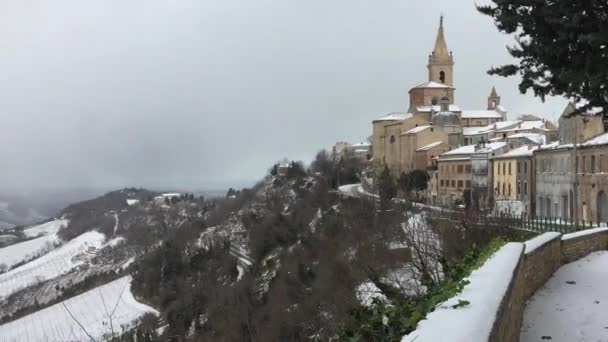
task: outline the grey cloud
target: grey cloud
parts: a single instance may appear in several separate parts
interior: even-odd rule
[[[440,13],[444,11],[448,45],[455,55],[456,102],[463,108],[482,108],[492,85],[496,86],[510,113],[533,112],[552,119],[565,106],[563,99],[551,99],[544,104],[530,95],[519,95],[516,80],[489,77],[485,71],[491,66],[511,61],[504,48],[512,39],[498,33],[489,19],[475,12],[473,1],[325,1],[231,0],[213,1],[191,0],[160,1],[79,0],[43,1],[27,0],[0,4],[0,159],[0,187],[116,187],[130,185],[160,187],[210,187],[250,181],[262,176],[271,163],[285,156],[297,159],[310,159],[319,148],[331,146],[337,140],[361,141],[371,134],[371,120],[385,112],[406,110],[408,88],[427,80],[425,61],[432,47]]]

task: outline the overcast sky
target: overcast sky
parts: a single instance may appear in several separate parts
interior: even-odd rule
[[[426,62],[435,38],[440,13],[444,12],[447,42],[455,57],[456,102],[461,108],[484,109],[491,86],[495,85],[511,118],[522,112],[533,112],[552,119],[562,111],[566,101],[557,98],[544,103],[530,95],[519,95],[516,79],[503,79],[486,75],[488,67],[511,61],[504,47],[513,39],[498,33],[490,19],[476,12],[473,1],[349,0],[163,0],[22,0],[0,2],[0,186],[4,188],[73,187],[121,187],[125,186],[213,188],[246,184],[262,176],[273,162],[284,157],[309,161],[316,151],[339,140],[359,142],[371,134],[371,121],[384,113],[408,109],[407,89],[427,80]]]

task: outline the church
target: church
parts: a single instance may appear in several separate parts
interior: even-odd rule
[[[374,165],[378,168],[388,167],[392,175],[397,177],[402,173],[408,173],[415,169],[428,169],[433,167],[437,157],[446,152],[464,144],[467,128],[478,127],[486,127],[500,121],[506,121],[507,111],[501,106],[500,97],[493,87],[487,99],[487,108],[483,110],[462,110],[455,102],[454,71],[455,57],[448,48],[444,32],[443,17],[441,17],[434,48],[428,58],[428,81],[409,89],[409,107],[407,111],[391,113],[373,121],[372,153]]]

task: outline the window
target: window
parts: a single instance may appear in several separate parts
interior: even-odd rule
[[[506,164],[504,163],[502,163],[502,171],[503,175],[506,175]]]
[[[471,173],[471,165],[466,165],[465,168],[465,172],[467,173]]]
[[[496,192],[498,196],[499,195],[500,195],[501,192],[500,191],[501,187],[501,183],[499,182],[497,182]]]
[[[395,141],[395,136],[393,135],[392,134],[390,138],[390,142],[392,145]]]
[[[501,175],[501,163],[498,163],[497,168],[498,175]]]
[[[528,194],[527,185],[527,181],[524,181],[523,184],[523,194],[526,195]]]
[[[593,173],[595,172],[595,156],[593,155],[592,154],[591,159],[590,172]]]
[[[458,180],[458,188],[462,188],[463,186],[463,181],[462,180]]]
[[[456,183],[455,180],[451,180],[451,187],[454,188],[456,187]]]
[[[443,187],[444,185],[444,180],[442,180],[444,179],[440,180],[440,186]]]
[[[439,75],[439,79],[441,83],[445,83],[446,79],[446,76],[444,71],[440,71]]]
[[[577,155],[576,157],[576,163],[577,167],[575,168],[577,168],[576,172],[579,173],[580,171],[579,157]]]
[[[471,186],[471,182],[470,180],[466,180],[465,184],[466,188],[469,188],[470,190]]]
[[[502,190],[502,194],[505,195],[506,195],[507,191],[506,193],[506,183],[503,183]]]
[[[508,187],[508,196],[512,195],[511,194],[511,185],[509,182]]]
[[[512,174],[511,171],[511,162],[509,162],[508,165],[508,174],[511,175]]]
[[[455,165],[451,165],[451,172],[454,173],[455,171]]]
[[[582,173],[585,173],[586,171],[586,158],[584,155],[582,158]]]
[[[526,160],[524,163],[523,161],[524,167],[524,173],[527,174],[527,166],[528,162]]]
[[[520,195],[521,193],[521,181],[518,181],[517,184],[517,195]]]
[[[521,173],[521,162],[518,161],[517,164],[517,172],[520,173]]]
[[[463,174],[463,165],[458,165],[457,168],[457,172],[461,174],[462,172]]]

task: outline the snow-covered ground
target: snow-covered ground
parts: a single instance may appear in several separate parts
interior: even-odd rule
[[[523,320],[520,341],[525,342],[548,340],[555,342],[586,341],[608,341],[608,292],[605,287],[608,282],[608,251],[592,253],[577,261],[562,266],[545,285],[528,301]]]
[[[36,238],[2,248],[0,248],[0,264],[4,264],[9,268],[18,263],[27,260],[45,253],[54,248],[55,244],[59,242],[58,238],[56,234],[59,230],[67,224],[68,220],[57,220],[29,228],[24,230],[25,237],[38,237]]]
[[[154,309],[136,301],[131,292],[130,287],[131,278],[126,276],[67,300],[14,321],[0,326],[0,341],[90,341],[89,335],[96,341],[104,340],[112,331],[121,332],[123,326],[128,330],[136,320],[140,318],[146,313],[158,314]]]
[[[98,232],[87,232],[70,241],[59,247],[32,261],[0,275],[0,299],[13,293],[19,290],[66,273],[89,260],[97,249],[101,247],[105,239],[105,235]]]
[[[69,221],[64,219],[65,220],[56,220],[50,221],[46,223],[32,227],[24,230],[24,235],[27,237],[37,237],[41,235],[47,235],[56,234],[59,230],[67,225]]]

